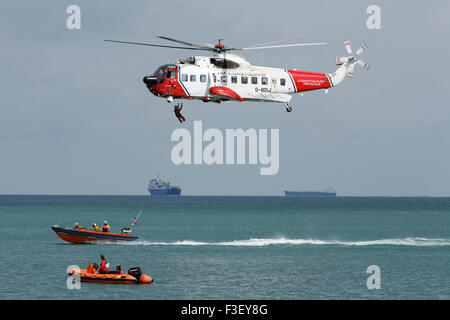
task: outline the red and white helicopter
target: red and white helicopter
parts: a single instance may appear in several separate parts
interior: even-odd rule
[[[213,56],[193,56],[173,63],[160,66],[151,76],[145,76],[143,80],[150,92],[156,96],[166,98],[169,103],[177,99],[197,99],[205,102],[242,101],[274,102],[283,103],[287,111],[291,112],[292,108],[289,104],[293,94],[312,90],[325,89],[327,94],[328,89],[342,82],[345,76],[353,77],[355,64],[359,64],[368,71],[369,65],[358,58],[361,53],[367,49],[367,45],[363,43],[356,52],[352,51],[349,40],[344,40],[344,46],[348,53],[347,57],[336,57],[335,62],[340,66],[334,73],[321,73],[257,66],[253,66],[241,56],[229,53],[230,51],[264,49],[300,46],[323,45],[327,43],[301,43],[277,45],[270,43],[257,46],[236,48],[227,47],[220,42],[224,39],[219,39],[215,46],[210,44],[200,45],[158,35],[158,38],[178,43],[185,46],[174,46],[124,41],[114,40],[103,40],[110,42],[159,47],[213,52]],[[277,43],[290,41],[286,40]]]

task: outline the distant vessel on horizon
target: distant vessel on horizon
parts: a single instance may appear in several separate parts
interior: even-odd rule
[[[165,195],[163,196],[172,195],[178,195],[178,197],[181,193],[181,188],[178,186],[173,186],[168,182],[161,180],[158,173],[157,178],[151,179],[149,182],[148,186],[148,190],[152,196],[160,196]]]
[[[336,197],[337,193],[336,192],[333,188],[329,187],[323,191],[290,191],[286,190],[284,191],[285,195],[285,196],[310,197]]]

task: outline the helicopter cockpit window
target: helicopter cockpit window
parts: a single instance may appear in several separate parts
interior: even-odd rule
[[[159,68],[154,72],[153,76],[158,76],[156,77],[161,76],[164,74],[164,68],[161,67]]]
[[[167,78],[175,78],[175,69],[169,68],[168,67],[167,74]]]
[[[152,75],[157,77],[157,83],[160,84],[164,82],[165,76],[165,72],[166,72],[165,68],[161,67],[154,72],[155,73]]]
[[[262,77],[261,80],[261,84],[263,85],[267,85],[268,83],[268,78],[266,77]]]

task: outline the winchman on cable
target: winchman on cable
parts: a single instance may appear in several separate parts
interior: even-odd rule
[[[174,108],[174,112],[177,118],[180,122],[181,123],[185,121],[185,117],[179,112],[182,110],[183,104],[182,102],[180,106],[180,104],[175,105]]]

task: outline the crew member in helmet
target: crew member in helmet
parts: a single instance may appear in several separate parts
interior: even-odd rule
[[[105,257],[103,253],[100,255],[101,259],[101,263],[100,267],[98,271],[100,273],[106,274],[109,273],[109,266],[110,266]]]
[[[93,231],[99,232],[98,231],[99,229],[97,225],[95,224],[97,223],[93,223]]]
[[[180,122],[181,123],[185,121],[185,118],[184,117],[180,112],[183,106],[182,102],[180,107],[180,104],[174,106],[174,112],[177,118]]]
[[[108,221],[104,221],[104,223],[101,228],[100,231],[103,232],[108,232],[110,231],[110,227],[107,222]]]
[[[81,226],[77,223],[75,223],[75,227],[73,228],[78,229],[83,229],[85,228]]]

